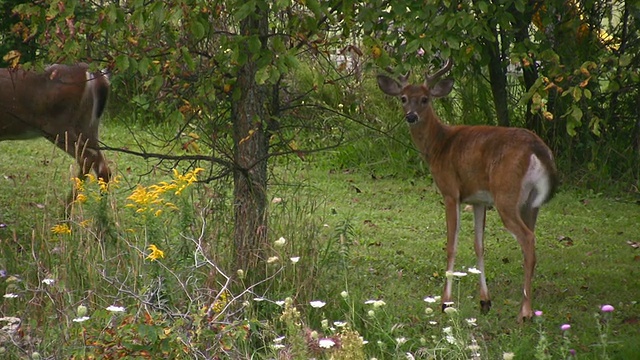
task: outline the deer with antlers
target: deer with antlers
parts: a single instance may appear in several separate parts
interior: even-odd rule
[[[99,148],[98,130],[101,116],[105,108],[110,85],[107,76],[101,72],[89,72],[88,65],[82,63],[74,65],[51,65],[42,72],[28,71],[20,69],[0,69],[0,140],[17,140],[44,137],[76,159],[79,165],[79,176],[87,174],[92,168],[97,176],[105,181],[110,179],[110,171],[106,161]]]
[[[539,208],[553,196],[558,182],[557,172],[551,150],[537,135],[527,129],[487,126],[450,126],[442,123],[432,107],[432,100],[449,95],[453,86],[453,78],[440,79],[452,68],[452,62],[449,58],[443,67],[432,75],[427,75],[423,84],[408,84],[408,74],[396,80],[384,75],[378,75],[377,82],[384,94],[400,97],[413,142],[428,165],[435,183],[444,198],[447,235],[447,273],[453,272],[460,225],[460,203],[472,204],[474,216],[475,248],[477,259],[477,267],[480,271],[480,306],[483,313],[489,312],[491,302],[484,269],[484,231],[487,206],[494,205],[505,227],[517,240],[521,247],[524,258],[524,276],[523,297],[518,322],[532,317],[532,283],[536,262],[534,230]],[[442,301],[443,310],[452,302],[452,278],[447,276]]]

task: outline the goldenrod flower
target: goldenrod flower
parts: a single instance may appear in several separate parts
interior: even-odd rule
[[[67,234],[71,234],[71,230],[69,226],[66,224],[57,224],[51,228],[52,233],[57,234],[63,234],[61,235]]]
[[[180,195],[188,186],[197,181],[197,174],[205,169],[198,168],[183,175],[173,168],[174,179],[170,182],[162,182],[145,187],[139,184],[131,195],[126,199],[131,201],[126,207],[137,208],[136,212],[141,213],[148,211],[158,217],[163,211],[160,207],[178,210],[177,206],[163,197],[165,193],[172,192],[176,195]]]
[[[81,179],[77,177],[72,178],[72,180],[74,183],[74,187],[76,191],[80,193],[83,192],[84,192],[84,180]]]
[[[157,246],[153,244],[152,244],[147,248],[152,252],[145,258],[148,260],[154,261],[158,259],[159,258],[164,258],[165,256],[163,251],[157,248]]]
[[[211,306],[212,311],[217,314],[222,312],[228,303],[228,295],[229,297],[228,291],[225,290],[220,293],[219,297],[215,300]]]
[[[78,224],[83,228],[87,228],[91,225],[92,219],[86,219],[82,221]]]
[[[104,179],[100,178],[98,180],[98,184],[101,192],[108,192],[109,186],[107,185],[109,185]]]
[[[87,173],[86,175],[85,173],[85,177],[88,179],[89,183],[93,183],[97,182],[96,176],[91,173]]]
[[[87,200],[87,196],[81,193],[78,193],[76,196],[75,201],[79,203],[85,203]]]

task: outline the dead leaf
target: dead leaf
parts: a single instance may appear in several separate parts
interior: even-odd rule
[[[363,223],[371,227],[377,227],[377,225],[375,224],[370,220],[367,219],[363,221]]]
[[[564,242],[564,245],[567,246],[573,246],[573,239],[567,236],[562,236],[562,235],[558,237],[558,241],[560,242]]]

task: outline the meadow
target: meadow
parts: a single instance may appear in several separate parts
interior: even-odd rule
[[[461,237],[455,275],[445,273],[445,232],[443,203],[428,176],[400,174],[387,167],[369,164],[341,166],[341,149],[300,159],[296,157],[275,160],[270,167],[269,247],[264,280],[254,284],[244,282],[245,275],[232,267],[232,180],[211,184],[198,184],[198,169],[177,167],[175,172],[158,167],[154,160],[145,160],[122,153],[106,152],[118,176],[109,187],[90,177],[81,182],[81,195],[65,213],[64,201],[74,183],[71,159],[44,140],[0,143],[0,292],[3,296],[0,323],[0,353],[8,359],[312,359],[634,359],[640,355],[640,228],[640,203],[629,194],[595,192],[566,185],[540,213],[536,231],[538,264],[534,284],[535,319],[520,326],[516,321],[523,279],[521,251],[516,241],[505,231],[495,211],[487,213],[486,270],[494,307],[487,315],[480,315],[472,236],[472,212],[463,211]],[[103,128],[103,141],[113,147],[132,147],[126,128],[111,123]],[[446,276],[455,276],[455,305],[445,313],[440,311],[439,297]]]

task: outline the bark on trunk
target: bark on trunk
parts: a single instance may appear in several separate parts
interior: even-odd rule
[[[267,181],[267,166],[268,144],[264,126],[268,117],[268,96],[265,86],[256,84],[255,77],[258,67],[250,55],[247,61],[239,70],[235,87],[234,101],[232,102],[233,134],[235,147],[234,198],[235,226],[234,230],[235,260],[237,269],[249,270],[259,270],[258,264],[264,260],[263,252],[267,236],[266,201]],[[262,47],[266,46],[266,34],[268,30],[267,11],[256,6],[256,12],[241,22],[241,34],[246,35],[258,35],[262,42]],[[252,274],[259,276],[255,271],[251,271]]]
[[[536,0],[530,2],[531,10],[520,13],[513,6],[511,13],[515,20],[514,25],[515,31],[514,36],[516,44],[526,44],[529,40],[529,25],[530,27],[533,12],[540,8]],[[543,130],[543,118],[540,112],[531,113],[532,104],[531,100],[526,103],[525,124],[526,128],[533,131],[544,138]],[[534,58],[527,64],[523,61],[521,61],[525,91],[528,92],[538,79],[538,69]]]
[[[501,49],[500,51],[499,35],[496,29],[494,33],[496,40],[493,42],[486,42],[487,48],[490,59],[488,67],[489,67],[489,74],[490,82],[494,103],[497,118],[499,126],[510,126],[508,106],[508,99],[506,71],[502,61],[503,59]]]

